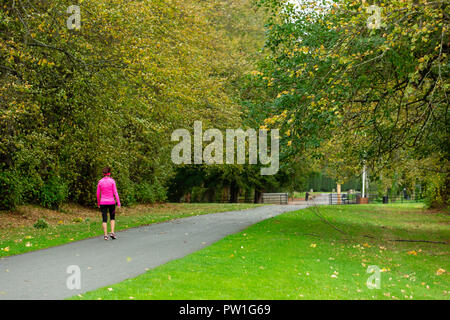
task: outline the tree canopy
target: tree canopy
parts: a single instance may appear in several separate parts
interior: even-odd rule
[[[249,69],[251,59],[263,42],[263,22],[252,8],[250,1],[184,1],[178,0],[156,1],[91,0],[77,1],[17,1],[0,1],[0,120],[1,124],[0,165],[1,207],[8,208],[22,202],[57,203],[68,200],[86,204],[94,204],[95,186],[103,165],[113,166],[113,175],[120,180],[119,188],[125,204],[141,200],[163,201],[166,197],[166,183],[173,173],[174,167],[170,160],[170,134],[174,129],[190,127],[195,120],[203,121],[205,127],[213,125],[218,128],[237,127],[240,120],[240,108],[237,102],[238,82]],[[67,28],[67,21],[72,14],[66,10],[73,4],[79,4],[81,15],[80,29]]]
[[[376,172],[393,165],[407,167],[408,159],[423,160],[421,164],[430,175],[439,177],[441,191],[448,194],[449,178],[449,62],[448,58],[449,44],[448,32],[449,28],[448,1],[409,0],[405,1],[377,1],[381,19],[379,27],[373,28],[373,10],[368,10],[370,2],[349,0],[335,1],[305,1],[261,0],[260,4],[271,11],[273,16],[268,20],[266,45],[267,55],[255,72],[255,82],[264,85],[266,94],[264,127],[283,127],[286,160],[292,155],[304,152],[317,153],[317,158],[324,158],[335,167],[334,171],[339,180],[345,180],[361,171],[365,163]]]

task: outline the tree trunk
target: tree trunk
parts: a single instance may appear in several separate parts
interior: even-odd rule
[[[254,201],[254,203],[262,203],[262,192],[258,190],[255,190]]]
[[[239,188],[235,182],[232,182],[230,186],[230,203],[236,203],[238,202]]]

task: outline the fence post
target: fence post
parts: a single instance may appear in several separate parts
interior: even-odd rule
[[[337,184],[337,204],[340,205],[341,203],[341,184]]]

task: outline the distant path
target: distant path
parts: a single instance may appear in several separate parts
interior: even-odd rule
[[[294,205],[310,205],[308,206],[315,205],[328,205],[329,203],[329,194],[327,193],[320,193],[322,194],[317,194],[313,195],[312,200],[311,197],[308,201],[295,199],[289,201],[289,204]]]
[[[328,205],[330,201],[329,198],[330,197],[328,193],[321,193],[323,194],[316,195],[314,196],[312,201],[308,201],[309,204],[314,205]]]
[[[62,299],[109,285],[140,275],[148,269],[154,268],[171,260],[177,259],[199,250],[231,234],[238,232],[255,223],[288,211],[303,209],[306,205],[270,205],[251,209],[210,214],[179,219],[171,221],[117,232],[118,240],[103,241],[103,236],[74,242],[56,247],[45,249],[0,259],[0,299]],[[66,273],[69,265],[78,265],[81,271],[81,290],[69,290],[65,284],[70,274]]]

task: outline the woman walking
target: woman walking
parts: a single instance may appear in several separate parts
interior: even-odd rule
[[[104,240],[108,240],[107,225],[108,212],[109,210],[110,217],[111,231],[110,236],[112,239],[116,239],[116,236],[114,232],[115,224],[115,214],[116,200],[119,208],[121,207],[120,200],[117,191],[116,184],[113,178],[111,178],[111,168],[106,166],[103,170],[104,177],[98,182],[97,191],[97,204],[101,211],[102,215],[102,225],[104,233]]]

